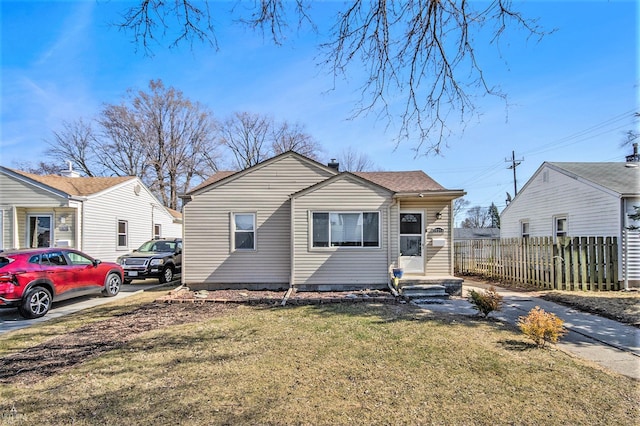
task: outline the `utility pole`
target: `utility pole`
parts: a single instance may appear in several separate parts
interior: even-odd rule
[[[506,158],[504,162],[509,162],[512,164],[507,168],[509,169],[513,169],[514,194],[514,198],[517,194],[517,186],[516,171],[516,167],[521,164],[522,161],[524,161],[524,157],[518,160],[515,159],[515,153],[513,150],[511,159]]]

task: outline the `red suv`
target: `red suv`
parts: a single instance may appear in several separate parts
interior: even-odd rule
[[[49,310],[53,301],[58,301],[100,292],[107,297],[115,296],[120,290],[123,280],[123,269],[117,263],[101,262],[77,250],[56,248],[35,248],[0,252],[0,307],[17,305],[20,315],[26,318],[35,318],[44,316]]]

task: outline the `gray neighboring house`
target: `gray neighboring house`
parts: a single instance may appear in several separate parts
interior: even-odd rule
[[[500,239],[500,228],[454,228],[454,242],[476,240],[496,240]]]
[[[194,289],[204,288],[211,289],[234,288],[265,289],[337,290],[387,287],[393,268],[402,267],[406,278],[430,280],[435,283],[462,282],[453,276],[453,235],[452,218],[453,200],[464,195],[464,191],[446,189],[421,171],[348,173],[312,160],[294,152],[286,152],[240,172],[219,172],[183,196],[184,238],[182,282]]]
[[[594,236],[617,237],[619,242],[620,267],[619,276],[629,281],[633,285],[640,285],[640,234],[636,231],[626,231],[631,226],[640,226],[640,222],[631,220],[629,216],[635,212],[634,206],[640,206],[640,168],[638,162],[544,162],[532,176],[513,200],[503,211],[500,216],[501,238],[520,237],[564,236],[579,237]]]
[[[104,261],[114,261],[121,255],[139,247],[142,243],[155,237],[182,237],[182,218],[179,212],[164,207],[137,177],[81,177],[72,170],[63,171],[64,175],[37,175],[0,166],[0,249],[36,247],[73,247]]]

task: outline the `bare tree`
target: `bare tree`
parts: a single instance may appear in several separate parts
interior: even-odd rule
[[[68,164],[66,165],[63,163],[57,163],[41,161],[35,165],[29,161],[20,161],[18,162],[14,162],[13,164],[16,169],[39,175],[57,175],[61,171],[68,168]]]
[[[143,138],[140,127],[134,112],[125,104],[119,105],[105,105],[97,120],[102,130],[102,150],[96,150],[100,162],[107,171],[117,175],[134,176],[140,177],[143,181],[147,180],[150,165],[147,161],[147,151],[145,146],[142,142]]]
[[[350,74],[351,69],[361,70],[364,65],[368,73],[361,86],[361,98],[353,110],[353,116],[374,112],[386,118],[388,124],[399,128],[395,143],[414,139],[416,155],[440,152],[449,134],[452,119],[464,123],[475,111],[474,97],[489,94],[504,98],[504,94],[488,80],[476,54],[476,46],[482,44],[487,34],[495,45],[508,28],[523,29],[530,36],[542,37],[546,34],[538,25],[536,20],[524,17],[513,5],[513,0],[493,0],[487,3],[462,0],[423,0],[392,2],[385,0],[356,0],[345,3],[344,10],[337,14],[334,30],[320,46],[324,65],[337,77]],[[121,29],[132,32],[135,40],[148,49],[150,41],[158,37],[158,27],[164,36],[171,27],[170,19],[178,29],[172,41],[172,47],[181,42],[205,41],[217,48],[209,1],[183,0],[139,0],[119,25]],[[297,21],[298,27],[307,21],[315,29],[310,9],[312,0],[297,0],[289,4],[283,0],[257,0],[232,8],[231,16],[241,15],[236,20],[268,34],[277,45],[281,43],[291,22]]]
[[[469,201],[464,198],[459,198],[454,201],[453,211],[454,219],[454,220],[461,214],[463,210],[465,210],[470,203]]]
[[[73,123],[64,123],[63,130],[54,133],[54,141],[49,142],[51,156],[58,161],[72,161],[80,172],[88,176],[112,175],[123,176],[138,176],[161,200],[165,206],[178,210],[178,194],[187,190],[195,178],[206,178],[216,171],[220,156],[215,135],[215,121],[211,113],[201,105],[185,98],[181,91],[166,86],[159,80],[151,80],[147,91],[129,91],[124,101],[118,105],[106,104],[95,121],[101,130],[95,134],[91,125],[81,120]]]
[[[485,228],[491,226],[491,219],[489,209],[479,206],[475,206],[468,209],[466,218],[461,224],[461,228]]]
[[[321,149],[319,142],[306,132],[303,125],[297,123],[292,126],[286,121],[274,128],[272,135],[272,142],[271,146],[273,155],[278,155],[287,151],[293,151],[306,156],[315,160],[319,160]]]
[[[54,160],[63,164],[69,162],[74,164],[78,172],[90,177],[102,174],[97,168],[94,151],[96,144],[96,138],[91,124],[80,119],[73,122],[62,122],[62,130],[53,132],[53,140],[46,141],[50,148],[46,153]]]
[[[239,169],[245,169],[254,165],[266,159],[271,155],[269,141],[272,131],[272,120],[265,116],[244,112],[237,112],[223,121],[219,128],[220,140],[221,144],[230,150],[235,159],[235,166]]]
[[[211,113],[198,103],[195,103],[184,97],[182,92],[172,87],[165,87],[161,80],[152,80],[149,84],[149,91],[141,91],[131,95],[129,113],[121,116],[131,122],[115,124],[121,127],[131,126],[132,130],[142,146],[146,162],[150,169],[147,182],[151,189],[160,196],[164,205],[174,209],[178,209],[178,193],[187,191],[194,176],[206,176],[214,171],[210,160],[217,147],[214,131],[215,124]],[[207,165],[206,170],[202,168],[203,163]],[[201,164],[202,159],[208,160]]]
[[[371,171],[377,168],[374,163],[366,153],[359,152],[350,147],[341,152],[338,158],[341,170],[352,172]]]

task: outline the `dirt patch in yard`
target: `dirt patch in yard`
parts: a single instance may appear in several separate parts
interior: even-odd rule
[[[160,303],[151,303],[133,311],[118,315],[110,319],[89,324],[73,331],[53,338],[43,343],[0,359],[0,383],[35,382],[54,375],[68,368],[109,351],[124,347],[128,342],[149,331],[169,326],[199,321],[206,317],[223,315],[231,309],[236,309],[235,305],[209,304],[201,306],[179,305],[171,305]]]
[[[307,292],[291,293],[287,298],[287,292],[234,290],[225,290],[205,292],[195,292],[183,289],[171,291],[168,295],[132,311],[117,315],[109,319],[92,323],[29,348],[0,359],[0,383],[18,383],[37,382],[107,352],[125,347],[131,341],[146,332],[170,326],[183,324],[223,315],[243,304],[252,304],[270,306],[280,306],[286,297],[287,305],[362,302],[395,303],[395,297],[387,292],[372,290],[349,292]]]

